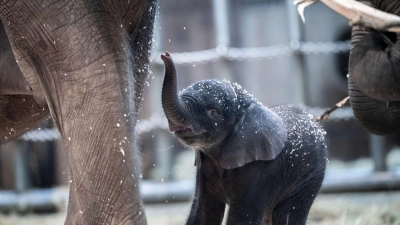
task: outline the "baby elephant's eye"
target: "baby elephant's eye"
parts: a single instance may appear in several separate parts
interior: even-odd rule
[[[207,112],[208,116],[212,118],[219,118],[220,116],[220,114],[218,110],[216,109],[209,109]]]

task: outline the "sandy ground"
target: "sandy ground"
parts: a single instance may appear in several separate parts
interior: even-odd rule
[[[400,191],[396,192],[361,193],[341,194],[322,194],[318,196],[309,215],[308,225],[400,225]],[[184,224],[187,215],[189,211],[190,202],[182,202],[184,203],[148,204],[145,207],[149,225],[179,225]],[[0,215],[0,225],[62,225],[65,215],[64,211],[59,213],[38,215],[34,214],[19,215],[17,214]]]

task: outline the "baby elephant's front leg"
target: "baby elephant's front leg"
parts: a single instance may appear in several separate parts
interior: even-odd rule
[[[213,188],[211,184],[207,183],[206,179],[205,179],[198,170],[196,178],[196,187],[195,194],[190,213],[189,217],[186,224],[189,225],[220,225],[223,219],[225,207],[225,203],[218,200],[219,198],[214,194],[212,190]]]

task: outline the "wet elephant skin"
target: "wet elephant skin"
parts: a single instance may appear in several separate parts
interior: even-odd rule
[[[206,80],[198,82],[177,93],[177,74],[171,56],[167,53],[161,56],[166,67],[162,93],[162,102],[165,114],[168,120],[170,131],[184,144],[194,149],[196,153],[195,164],[197,168],[195,193],[190,214],[186,224],[195,224],[214,225],[221,224],[224,215],[225,205],[229,205],[227,225],[246,224],[280,225],[287,224],[306,224],[308,212],[321,186],[325,171],[326,161],[326,146],[324,140],[325,133],[312,117],[294,106],[286,105],[269,108],[265,107],[239,85],[228,81]]]

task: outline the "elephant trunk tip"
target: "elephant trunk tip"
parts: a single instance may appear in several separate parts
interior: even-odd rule
[[[176,72],[175,66],[171,56],[167,51],[165,53],[161,55],[161,59],[162,59],[166,68],[166,72],[165,74],[166,76],[173,75],[175,76]]]
[[[161,58],[165,63],[166,60],[170,60],[171,59],[170,55],[166,50],[165,54],[163,54],[162,53]]]

